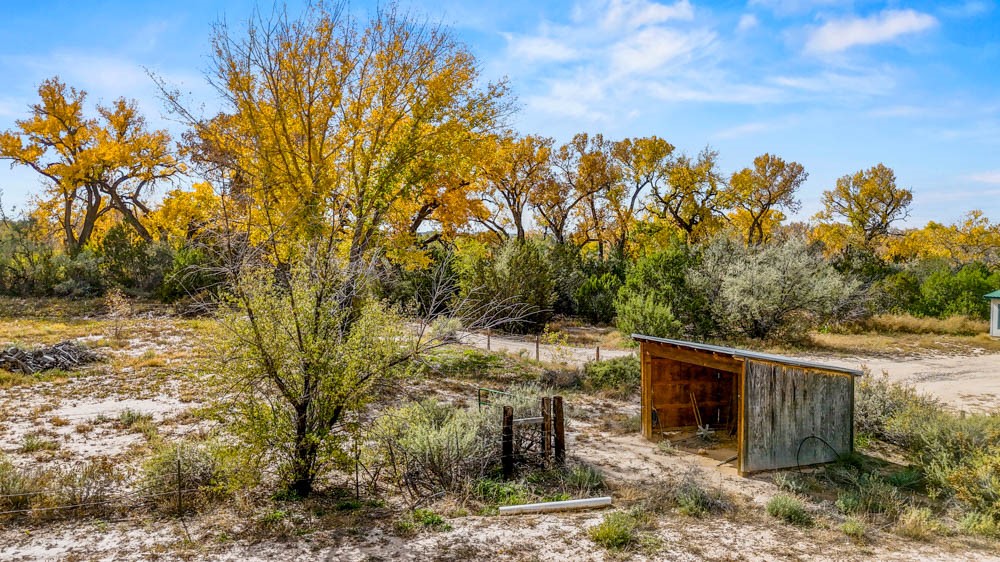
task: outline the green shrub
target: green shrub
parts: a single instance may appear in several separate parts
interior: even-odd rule
[[[872,435],[884,441],[904,446],[912,439],[906,429],[893,422],[894,418],[908,412],[912,415],[923,415],[937,412],[941,410],[940,402],[929,396],[919,393],[911,386],[889,380],[887,371],[878,376],[874,375],[865,367],[862,376],[856,380],[855,407],[855,428],[856,434]]]
[[[964,516],[960,522],[959,527],[963,532],[972,535],[981,536],[989,538],[996,538],[1000,539],[1000,519],[998,516],[976,512],[969,512]]]
[[[870,474],[862,474],[855,482],[853,490],[840,492],[836,504],[839,510],[847,514],[882,514],[894,520],[904,507],[904,500],[897,489],[877,476]]]
[[[979,263],[971,263],[954,272],[948,267],[939,268],[929,275],[920,286],[921,297],[917,312],[924,315],[939,317],[962,315],[985,319],[989,318],[989,304],[981,297],[1000,285],[1000,271],[991,273],[986,265]]]
[[[682,481],[674,492],[674,499],[681,514],[693,517],[701,517],[713,513],[718,513],[730,509],[731,504],[720,488],[709,489],[705,484],[689,476]]]
[[[422,509],[418,508],[413,511],[411,515],[414,522],[423,527],[436,531],[447,531],[451,529],[451,525],[446,522],[442,516],[429,509]]]
[[[473,493],[481,500],[489,504],[496,506],[518,505],[529,501],[530,492],[522,483],[500,481],[488,478],[478,479],[473,488]]]
[[[22,453],[31,453],[41,451],[50,451],[59,449],[60,445],[59,442],[37,433],[28,433],[23,436],[22,443],[19,451]]]
[[[942,524],[935,520],[931,510],[927,508],[910,508],[901,514],[895,528],[895,532],[903,536],[920,540],[925,540],[938,533],[943,529]]]
[[[595,543],[609,550],[621,550],[635,543],[637,540],[640,521],[634,514],[626,512],[614,512],[605,515],[600,523],[590,528],[587,533]]]
[[[839,272],[801,237],[756,247],[749,247],[720,236],[703,250],[701,262],[688,274],[688,285],[705,300],[715,327],[722,336],[734,339],[765,339],[777,337],[795,340],[806,337],[810,329],[826,324],[859,319],[867,314],[862,286],[857,279]]]
[[[799,526],[811,526],[813,522],[811,515],[806,511],[802,502],[791,496],[784,494],[778,494],[768,501],[766,508],[767,513],[773,517],[780,519],[788,523]]]
[[[30,509],[37,493],[46,485],[46,474],[40,471],[30,472],[19,468],[12,463],[4,456],[0,456],[0,511],[18,511]]]
[[[175,508],[177,500],[177,490],[181,491],[182,508],[192,508],[201,500],[225,488],[226,473],[218,452],[208,443],[178,442],[161,445],[144,464],[141,470],[141,486],[145,494],[154,499],[161,507]]]
[[[492,256],[485,253],[468,256],[459,265],[461,296],[460,303],[480,312],[498,307],[514,309],[514,314],[518,319],[505,325],[505,329],[518,332],[539,332],[552,316],[552,309],[556,296],[552,273],[542,247],[534,241],[510,239]]]
[[[441,490],[459,490],[489,473],[491,468],[499,465],[499,445],[500,419],[494,408],[474,409],[461,409],[429,400],[386,411],[373,425],[364,454],[363,464],[370,467],[385,466],[385,476],[402,491],[418,497],[434,494]]]
[[[612,391],[617,397],[626,398],[631,396],[639,390],[641,378],[641,372],[638,358],[634,354],[601,361],[590,362],[585,365],[582,379],[583,387],[588,390],[603,390]]]
[[[575,465],[566,472],[565,481],[565,485],[569,488],[579,493],[586,493],[603,488],[605,484],[603,474],[597,469],[589,465],[583,464]]]
[[[575,293],[575,298],[577,305],[577,313],[584,318],[594,323],[609,323],[615,318],[615,300],[622,283],[619,277],[610,273],[605,273],[601,275],[592,275],[578,287]]]
[[[631,334],[636,333],[656,337],[670,338],[680,336],[683,325],[676,319],[670,305],[665,303],[652,293],[644,294],[637,294],[629,292],[619,295],[616,305],[616,327],[623,334]]]
[[[840,526],[840,530],[854,541],[861,541],[864,539],[867,529],[863,520],[854,517],[850,517]]]

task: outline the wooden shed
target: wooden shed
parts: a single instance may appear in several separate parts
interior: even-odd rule
[[[716,430],[728,430],[736,437],[736,466],[740,474],[830,462],[853,451],[854,379],[860,371],[745,350],[632,334],[640,345],[642,434],[649,439],[659,439],[665,430],[696,427],[700,424]]]
[[[990,314],[989,335],[995,338],[1000,338],[1000,289],[987,294],[983,297],[990,302]]]

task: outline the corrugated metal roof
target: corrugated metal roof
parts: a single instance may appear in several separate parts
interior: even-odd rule
[[[984,296],[985,299],[1000,299],[1000,290],[997,290],[992,292],[985,295]]]
[[[818,370],[850,374],[857,376],[863,375],[860,370],[822,364],[784,356],[694,342],[661,338],[639,334],[632,334],[631,337],[636,340],[674,345],[680,347],[730,356],[735,358],[765,361]]]

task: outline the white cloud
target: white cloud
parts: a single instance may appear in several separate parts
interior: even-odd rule
[[[759,23],[758,19],[755,15],[751,14],[743,14],[740,18],[736,28],[738,32],[744,32],[757,27]]]
[[[612,47],[611,62],[616,73],[623,72],[627,74],[653,71],[679,59],[689,59],[693,53],[710,45],[715,40],[715,34],[707,31],[684,32],[663,28],[650,28],[641,31],[623,40]]]
[[[693,8],[688,0],[679,0],[673,4],[668,5],[646,0],[609,0],[602,21],[602,27],[607,30],[621,30],[625,31],[638,29],[642,27],[661,24],[671,20],[691,21],[695,17]]]
[[[841,5],[850,5],[851,1],[839,0],[750,0],[747,6],[764,8],[780,15],[791,15],[800,14],[813,11],[819,8]]]
[[[552,61],[557,62],[564,62],[572,60],[578,57],[578,53],[576,49],[565,43],[549,37],[523,37],[504,34],[508,41],[508,51],[512,58],[526,63]]]
[[[966,179],[976,182],[990,184],[1000,184],[1000,170],[992,170],[994,171],[989,171],[972,174],[966,176]]]
[[[860,45],[869,45],[887,42],[903,35],[925,31],[937,25],[937,20],[931,15],[907,9],[908,10],[886,10],[866,18],[854,17],[829,21],[813,31],[806,45],[806,50],[815,53],[835,53]]]
[[[972,0],[956,5],[941,7],[940,12],[943,16],[958,18],[969,18],[984,14],[993,10],[993,3],[980,0]]]

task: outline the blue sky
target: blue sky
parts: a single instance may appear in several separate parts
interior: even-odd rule
[[[973,207],[984,210],[993,221],[1000,220],[1000,7],[992,0],[941,2],[842,2],[834,0],[757,0],[722,2],[629,0],[523,1],[414,0],[400,5],[422,16],[447,23],[480,59],[486,79],[508,76],[520,108],[512,123],[521,131],[552,136],[563,142],[579,131],[600,132],[612,138],[657,134],[690,154],[709,144],[720,152],[722,166],[727,173],[747,165],[759,154],[767,151],[802,163],[811,175],[801,193],[803,219],[817,212],[820,194],[840,176],[882,162],[896,170],[898,183],[915,191],[910,226],[933,220],[952,223]],[[231,1],[120,1],[4,3],[0,27],[0,130],[26,115],[40,81],[54,75],[89,92],[92,103],[124,96],[137,99],[152,125],[181,131],[165,117],[146,67],[211,107],[215,98],[202,79],[213,21],[241,22],[250,12],[254,3]],[[4,208],[22,207],[40,183],[33,174],[1,164],[0,179]],[[350,9],[364,14],[374,3],[354,1]],[[292,12],[302,4],[289,2]]]

